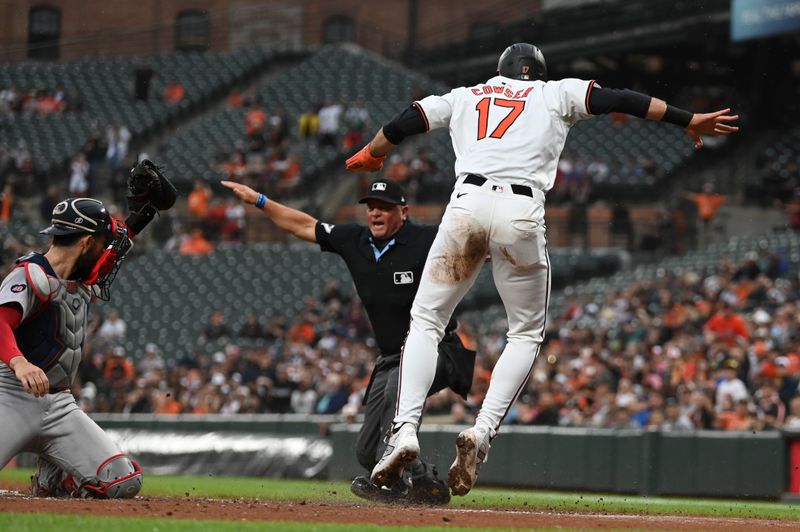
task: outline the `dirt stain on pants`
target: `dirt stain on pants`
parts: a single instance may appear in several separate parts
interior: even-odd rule
[[[436,281],[449,284],[458,283],[470,277],[486,258],[488,251],[487,231],[469,218],[460,217],[452,221],[447,233],[444,248],[433,257],[431,264],[431,275]]]

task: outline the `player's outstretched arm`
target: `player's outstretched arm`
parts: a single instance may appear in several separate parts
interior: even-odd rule
[[[590,90],[587,109],[591,114],[604,114],[614,112],[620,112],[654,121],[660,121],[675,124],[685,129],[694,142],[696,148],[701,148],[703,144],[701,135],[719,136],[731,134],[738,131],[739,127],[729,124],[739,119],[739,115],[729,115],[729,108],[710,113],[694,113],[669,105],[665,101],[651,96],[626,89],[621,90],[596,87]]]
[[[728,135],[739,130],[738,126],[733,126],[728,123],[738,119],[739,115],[729,115],[731,108],[728,108],[711,113],[695,113],[689,125],[685,130],[695,142],[695,147],[700,149],[703,145],[701,135],[719,136],[724,135]]]
[[[256,206],[281,229],[305,241],[316,243],[316,229],[317,219],[304,212],[283,205],[271,199],[267,199],[265,195],[259,193],[246,185],[224,179],[221,184],[232,191],[242,202]]]
[[[383,162],[388,153],[403,141],[406,137],[426,132],[428,128],[427,123],[418,106],[412,105],[401,112],[379,130],[373,139],[357,153],[346,161],[346,169],[355,172],[374,172],[382,168]]]

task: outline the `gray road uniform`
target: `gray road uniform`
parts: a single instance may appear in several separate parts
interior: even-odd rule
[[[80,409],[70,390],[77,373],[86,329],[88,308],[93,296],[91,288],[79,282],[60,279],[42,254],[33,253],[19,259],[16,266],[0,285],[0,305],[16,305],[22,311],[22,321],[14,333],[18,347],[27,360],[45,371],[51,391],[42,398],[26,393],[13,371],[0,361],[0,415],[5,429],[0,432],[0,465],[4,465],[19,452],[28,451],[39,455],[39,470],[34,480],[34,492],[40,495],[67,495],[118,498],[134,497],[139,491],[143,482],[141,470],[136,462],[124,454],[96,423]]]

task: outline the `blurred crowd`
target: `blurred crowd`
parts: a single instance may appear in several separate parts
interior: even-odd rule
[[[639,281],[600,297],[575,300],[564,308],[552,310],[546,341],[528,384],[506,418],[508,424],[675,430],[715,429],[733,431],[800,427],[800,285],[785,256],[763,252],[737,264],[727,260],[711,271],[678,275],[663,271],[657,278]],[[351,420],[359,411],[376,352],[370,329],[357,297],[332,282],[318,298],[309,299],[299,316],[248,317],[234,328],[220,311],[213,312],[195,352],[181,354],[163,353],[152,343],[141,353],[125,353],[119,343],[126,333],[116,312],[93,323],[93,338],[87,348],[76,393],[85,409],[94,411],[166,413],[295,413],[339,414]],[[426,420],[471,423],[488,387],[490,370],[505,346],[505,321],[478,327],[461,320],[458,332],[466,343],[479,349],[473,386],[466,403],[447,390],[428,398]]]
[[[228,97],[227,102],[230,107],[243,109],[242,137],[235,145],[233,151],[224,151],[217,154],[216,161],[220,173],[264,192],[269,196],[287,197],[293,195],[301,180],[303,172],[298,147],[304,143],[315,143],[319,149],[337,150],[342,156],[349,155],[361,147],[366,129],[370,127],[369,113],[361,103],[355,103],[346,107],[341,103],[330,101],[314,104],[298,116],[290,116],[282,106],[267,109],[260,95],[250,91],[243,93],[234,90]]]
[[[800,327],[798,301],[800,285],[785,256],[753,253],[741,265],[725,260],[715,271],[677,275],[665,271],[655,279],[641,280],[621,290],[611,291],[601,298],[574,301],[553,318],[548,328],[547,341],[529,384],[506,421],[524,424],[677,430],[708,429],[730,430],[768,430],[786,426],[800,426]],[[490,360],[496,356],[503,340],[490,334],[483,353]]]
[[[13,117],[17,115],[32,115],[47,116],[72,111],[79,111],[81,107],[81,98],[79,94],[73,91],[69,91],[60,85],[54,89],[38,88],[25,90],[13,85],[13,86],[0,88],[0,118],[7,117]]]

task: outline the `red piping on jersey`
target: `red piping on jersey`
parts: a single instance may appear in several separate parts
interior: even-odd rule
[[[12,358],[23,355],[17,344],[14,332],[21,322],[22,312],[13,304],[0,306],[0,359],[8,366]]]
[[[414,102],[413,104],[420,112],[425,123],[426,131],[426,132],[430,130],[429,122],[425,113],[423,109],[419,103],[418,102]]]
[[[585,98],[585,105],[586,109],[589,114],[593,114],[590,109],[589,102],[590,94],[595,84],[596,80],[591,80],[588,86]]]

